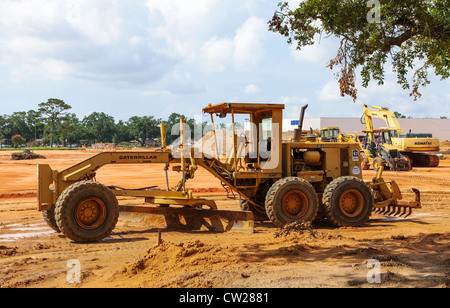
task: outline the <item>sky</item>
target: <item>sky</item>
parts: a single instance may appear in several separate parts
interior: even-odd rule
[[[284,118],[297,119],[302,105],[309,104],[306,117],[361,117],[363,104],[383,106],[415,118],[450,116],[450,81],[432,77],[432,83],[422,90],[423,97],[415,102],[396,82],[395,75],[388,69],[384,86],[371,83],[367,89],[359,88],[359,97],[356,103],[349,97],[341,98],[335,74],[326,65],[336,54],[339,45],[335,38],[320,38],[315,45],[298,51],[279,34],[268,31],[268,22],[272,17],[279,1],[258,0],[134,0],[0,0],[0,115],[38,109],[38,104],[52,98],[63,99],[80,119],[94,112],[103,112],[125,122],[132,116],[152,116],[165,119],[174,112],[193,118],[201,114],[201,109],[209,104],[226,102],[267,103],[281,103],[286,105]],[[291,7],[296,7],[301,0],[290,0]]]

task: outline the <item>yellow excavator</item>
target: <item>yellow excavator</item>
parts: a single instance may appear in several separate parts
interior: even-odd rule
[[[440,142],[439,138],[433,138],[432,134],[426,133],[407,133],[403,131],[394,113],[385,107],[372,106],[370,110],[367,105],[364,105],[362,119],[364,119],[363,124],[365,124],[367,132],[373,130],[373,125],[372,118],[374,117],[379,118],[385,121],[389,130],[391,143],[391,147],[398,150],[401,154],[403,156],[410,160],[413,167],[435,167],[439,166],[439,157],[429,152],[438,152],[440,149]]]

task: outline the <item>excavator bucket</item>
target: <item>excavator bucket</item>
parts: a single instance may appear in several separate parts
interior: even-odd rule
[[[411,161],[403,156],[404,157],[398,158],[394,158],[392,162],[392,170],[395,171],[411,171],[412,169],[412,165]]]
[[[164,206],[157,207],[121,205],[119,206],[120,214],[120,221],[127,226],[134,227],[140,227],[160,229],[168,229],[196,231],[205,230],[212,232],[235,232],[251,234],[254,229],[254,218],[252,212],[242,211],[235,211],[208,209],[203,209],[192,207],[186,207],[180,208]]]
[[[374,199],[374,211],[376,214],[407,218],[412,214],[412,209],[418,209],[422,208],[421,203],[420,191],[418,189],[412,188],[412,190],[415,194],[415,201],[402,201],[402,195],[400,189],[395,181],[385,181],[381,176],[383,169],[382,166],[378,171],[377,175],[368,186],[371,188]]]

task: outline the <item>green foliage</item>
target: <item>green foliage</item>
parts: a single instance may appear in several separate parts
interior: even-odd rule
[[[165,122],[161,119],[157,119],[153,116],[131,116],[127,122],[120,120],[116,123],[113,117],[103,112],[94,112],[81,120],[73,113],[66,112],[72,107],[61,100],[55,99],[50,99],[45,103],[40,103],[38,111],[31,110],[27,112],[16,112],[11,115],[0,115],[0,139],[9,138],[20,133],[26,138],[18,145],[25,143],[25,139],[31,144],[37,144],[36,139],[41,139],[44,145],[62,144],[65,146],[75,144],[90,144],[99,142],[131,145],[130,141],[137,141],[142,146],[146,146],[149,139],[160,140],[160,123],[164,122],[167,126],[167,142],[171,143],[179,137],[179,122],[181,118],[186,119],[188,129],[193,137],[195,126],[194,119],[188,119],[183,115],[175,113],[171,114]],[[204,128],[206,123],[201,123]]]
[[[11,140],[13,144],[14,148],[18,148],[18,147],[26,142],[26,140],[20,135],[16,135],[12,136]]]
[[[134,116],[129,119],[127,123],[127,127],[129,131],[129,135],[143,146],[145,146],[147,138],[158,138],[160,135],[160,126],[159,126],[162,121],[161,119],[156,119],[152,116],[145,116],[141,117],[137,116]]]
[[[288,43],[296,42],[299,50],[306,46],[314,44],[316,35],[327,36],[333,36],[341,40],[341,45],[335,59],[330,60],[329,67],[340,66],[338,77],[342,96],[348,95],[357,100],[357,90],[355,84],[355,72],[359,67],[363,86],[367,87],[371,79],[383,85],[385,74],[385,66],[389,64],[397,75],[398,83],[405,89],[411,89],[410,95],[416,99],[421,97],[420,88],[430,83],[428,73],[434,68],[434,73],[444,79],[449,78],[450,44],[450,0],[381,0],[380,14],[381,18],[379,23],[369,21],[368,17],[374,8],[369,5],[367,0],[345,0],[341,1],[329,0],[307,0],[300,3],[297,9],[291,10],[287,2],[281,3],[269,24],[269,30],[279,33],[287,38]]]
[[[42,118],[42,122],[46,125],[45,129],[49,131],[50,141],[50,145],[53,146],[54,139],[57,128],[60,126],[62,121],[64,121],[67,114],[66,111],[72,108],[71,106],[67,104],[62,100],[51,98],[46,102],[40,103],[38,111]]]
[[[85,129],[84,133],[86,139],[93,140],[97,142],[109,143],[113,141],[113,138],[115,130],[115,122],[113,117],[106,114],[102,112],[94,112],[83,119],[81,124]]]

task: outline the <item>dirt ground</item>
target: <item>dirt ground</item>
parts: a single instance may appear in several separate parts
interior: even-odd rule
[[[95,154],[88,151],[35,151],[47,158],[28,161],[12,161],[10,151],[0,151],[0,288],[34,287],[81,288],[97,287],[116,288],[146,287],[151,288],[278,288],[327,287],[384,287],[405,288],[414,287],[437,288],[450,287],[450,155],[445,155],[438,168],[416,168],[412,171],[397,173],[386,171],[383,178],[396,180],[404,194],[404,199],[413,199],[412,187],[418,188],[422,193],[423,209],[414,211],[413,215],[405,219],[373,214],[367,226],[359,228],[336,228],[325,221],[315,223],[312,230],[277,236],[280,230],[265,222],[255,223],[255,232],[251,234],[232,233],[186,232],[162,230],[162,245],[157,245],[158,229],[126,228],[120,221],[111,236],[98,243],[76,244],[49,228],[36,208],[37,183],[36,168],[37,163],[48,163],[56,171]],[[97,174],[97,180],[105,184],[133,188],[157,185],[164,187],[165,183],[162,166],[104,166]],[[220,209],[239,209],[238,200],[228,198],[219,181],[204,170],[199,170],[186,187],[203,196],[216,200]],[[179,180],[178,173],[170,172],[171,186]],[[364,171],[364,179],[369,180],[375,175],[373,170]],[[380,271],[380,281],[370,280],[375,269]],[[120,204],[136,204],[136,200],[120,198]],[[72,275],[79,264],[80,276]],[[377,260],[378,267],[371,267],[371,260]]]

